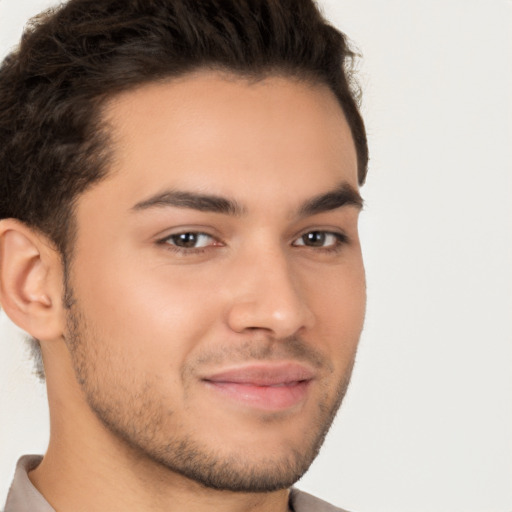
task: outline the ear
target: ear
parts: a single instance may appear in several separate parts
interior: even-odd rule
[[[63,334],[64,320],[64,312],[62,304],[62,283],[63,275],[60,255],[47,238],[16,219],[5,219],[0,221],[0,304],[14,323],[40,341],[50,341],[58,338]]]

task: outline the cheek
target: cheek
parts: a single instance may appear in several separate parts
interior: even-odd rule
[[[326,348],[333,357],[345,359],[353,354],[357,347],[364,321],[366,306],[366,288],[364,268],[361,259],[349,265],[341,265],[323,272],[317,272],[313,278],[308,277],[309,301],[310,308],[315,312],[317,333],[319,344],[325,339]]]
[[[112,258],[111,262],[103,260],[101,265],[76,264],[79,270],[73,281],[75,297],[87,321],[100,336],[104,343],[108,343],[111,352],[122,354],[124,360],[130,358],[135,366],[148,368],[162,365],[179,367],[208,331],[219,314],[216,310],[217,304],[215,295],[203,276],[175,267],[161,265],[152,267],[143,260]]]

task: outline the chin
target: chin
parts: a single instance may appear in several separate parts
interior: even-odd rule
[[[283,456],[270,456],[256,460],[241,453],[215,456],[191,452],[189,446],[186,461],[169,460],[161,462],[166,468],[191,480],[206,488],[235,492],[254,493],[264,493],[288,488],[303,476],[316,456],[317,450],[313,453],[290,452]]]

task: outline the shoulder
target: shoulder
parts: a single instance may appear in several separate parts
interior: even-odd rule
[[[348,511],[334,506],[322,500],[295,488],[292,488],[290,494],[290,501],[291,507],[294,512],[348,512]]]

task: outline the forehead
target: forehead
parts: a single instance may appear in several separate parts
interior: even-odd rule
[[[357,187],[357,158],[351,134],[338,101],[327,86],[276,76],[254,81],[231,75],[203,71],[168,81],[149,84],[116,97],[106,105],[104,116],[110,130],[113,147],[113,165],[111,179],[116,182],[116,199],[123,191],[127,200],[133,204],[165,187],[232,195],[233,191],[249,200],[257,195],[272,196],[293,185],[301,196],[313,195],[312,186],[325,187],[334,186],[343,180]],[[322,185],[322,180],[332,181]]]

